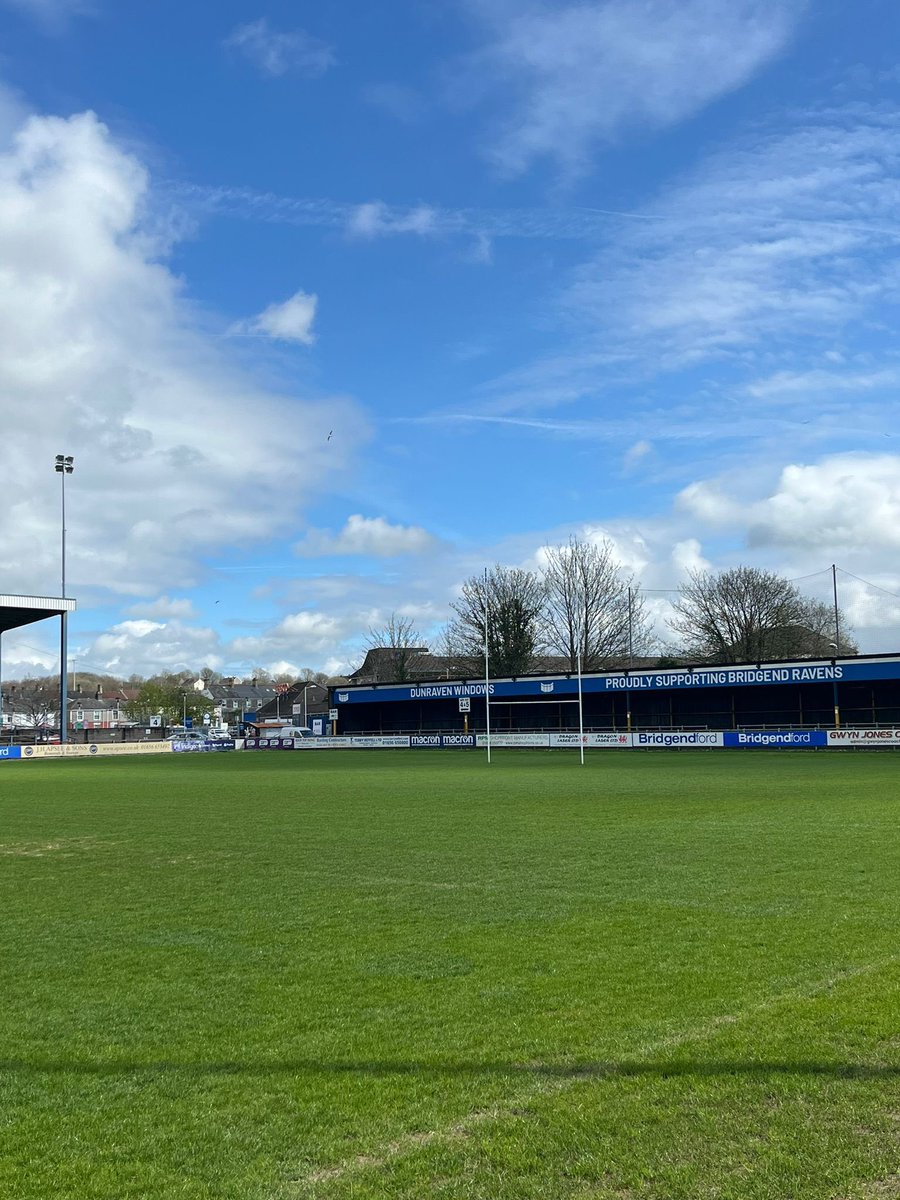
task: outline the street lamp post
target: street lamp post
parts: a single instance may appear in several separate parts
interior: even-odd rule
[[[65,610],[61,615],[60,650],[60,743],[68,742],[68,664],[67,641],[67,614]],[[74,458],[70,455],[57,454],[55,458],[55,471],[61,477],[61,597],[66,599],[66,528],[65,505],[65,483],[67,475],[71,475],[74,470]]]
[[[316,685],[312,683],[306,683],[302,690],[303,712],[303,727],[308,729],[307,701],[306,694],[309,687]]]

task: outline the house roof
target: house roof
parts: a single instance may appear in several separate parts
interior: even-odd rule
[[[267,701],[276,695],[276,685],[268,683],[264,684],[257,684],[237,683],[233,684],[219,683],[211,683],[206,685],[205,692],[215,701],[227,699],[252,700],[257,701],[261,700]]]
[[[279,714],[287,719],[291,714],[294,704],[305,704],[306,714],[325,712],[329,706],[329,688],[323,684],[300,682],[292,685],[284,692],[269,700],[258,709],[258,716],[272,717]],[[307,699],[303,700],[304,691]]]
[[[417,648],[407,651],[408,656],[403,665],[406,681],[435,681],[458,678],[465,673],[458,657],[432,654],[425,648]],[[395,661],[396,651],[385,647],[378,647],[369,650],[362,665],[348,677],[351,684],[383,683],[396,681]],[[557,674],[570,672],[572,668],[568,657],[548,655],[539,655],[534,658],[529,675]],[[650,658],[635,658],[631,664],[634,668],[654,666],[659,661],[658,656]]]

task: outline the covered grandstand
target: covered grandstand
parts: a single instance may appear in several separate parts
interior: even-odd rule
[[[810,660],[683,666],[677,668],[620,670],[581,676],[584,729],[616,731],[691,729],[726,730],[776,728],[886,727],[900,725],[900,654]],[[332,698],[341,734],[484,732],[486,727],[485,679],[441,679],[349,686],[333,688]],[[490,724],[495,732],[577,731],[579,681],[575,672],[490,679]]]
[[[2,728],[2,640],[3,634],[51,617],[59,617],[63,622],[76,608],[76,600],[59,597],[46,597],[0,594],[0,728]],[[60,678],[60,711],[65,712],[65,692],[66,672],[62,671]]]

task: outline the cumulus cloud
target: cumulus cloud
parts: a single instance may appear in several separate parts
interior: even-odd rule
[[[900,545],[900,457],[893,455],[847,454],[832,456],[816,464],[786,466],[772,495],[753,507],[748,534],[751,545],[826,546],[837,550],[854,550],[861,544],[877,544],[884,550],[895,551]]]
[[[304,610],[287,614],[272,627],[258,634],[234,639],[228,646],[230,661],[244,660],[268,664],[280,661],[308,664],[312,661],[320,661],[326,655],[333,656],[348,640],[359,634],[367,627],[357,611],[348,611],[339,615],[313,610]]]
[[[488,40],[460,73],[459,90],[500,93],[500,105],[509,109],[491,144],[490,155],[504,171],[517,175],[543,156],[555,159],[569,171],[582,170],[594,146],[613,141],[629,130],[662,128],[688,118],[719,97],[741,86],[788,45],[804,5],[803,0],[683,0],[675,6],[666,0],[609,0],[562,4],[546,2],[514,3],[509,0],[470,0],[467,6],[474,19],[487,28]]]
[[[225,46],[239,51],[266,75],[275,77],[295,72],[309,78],[316,78],[325,73],[336,61],[333,49],[321,40],[300,29],[279,32],[271,28],[266,17],[237,26],[225,41]]]
[[[423,528],[416,526],[393,525],[381,517],[367,518],[359,514],[353,514],[348,519],[343,529],[336,534],[326,530],[311,530],[304,539],[294,547],[297,554],[306,557],[353,555],[388,557],[425,552],[435,546],[435,539]]]
[[[260,314],[248,321],[234,327],[233,332],[270,337],[279,340],[298,342],[310,346],[315,339],[312,330],[317,308],[317,296],[299,291],[282,303],[270,305]]]
[[[178,621],[161,622],[142,619],[135,619],[118,623],[95,639],[89,649],[90,664],[97,669],[116,674],[129,674],[135,671],[157,672],[167,670],[196,669],[198,664],[216,667],[221,665],[218,636],[212,629],[186,625]]]
[[[726,528],[743,533],[749,546],[823,551],[826,555],[858,554],[861,549],[880,553],[900,547],[900,455],[848,453],[828,456],[815,463],[785,465],[768,495],[752,495],[759,485],[754,473],[697,482],[682,490],[677,500],[678,508],[710,528]]]
[[[342,471],[365,435],[365,421],[352,403],[339,399],[313,403],[263,388],[229,356],[227,344],[203,334],[164,258],[171,248],[159,236],[148,172],[136,158],[120,149],[96,117],[88,113],[70,118],[30,117],[0,159],[0,387],[6,416],[0,463],[8,500],[0,519],[0,569],[8,590],[50,594],[58,587],[58,484],[51,465],[58,451],[75,455],[75,473],[67,483],[69,578],[76,594],[157,595],[161,579],[172,589],[195,584],[210,554],[294,529],[304,501]],[[341,444],[325,444],[328,429],[341,423]]]

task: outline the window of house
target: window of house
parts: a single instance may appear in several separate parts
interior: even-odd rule
[[[102,721],[102,715],[103,717],[102,711],[95,710],[93,714],[93,721],[98,722]]]

